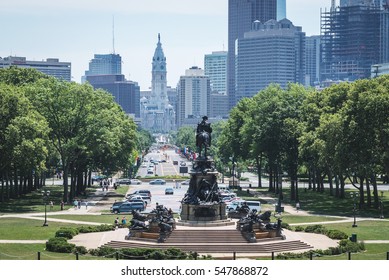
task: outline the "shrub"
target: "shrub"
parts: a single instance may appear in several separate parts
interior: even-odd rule
[[[341,231],[337,230],[328,230],[326,234],[329,238],[334,239],[340,240],[345,239],[349,238],[347,237],[349,236],[345,233]]]
[[[55,237],[63,237],[67,239],[71,239],[76,235],[78,234],[78,230],[75,228],[61,228],[56,232]]]
[[[314,233],[322,234],[326,234],[327,233],[327,229],[322,225],[310,225],[312,226],[308,226],[305,228],[305,232]]]
[[[286,229],[291,230],[291,228],[289,224],[284,222],[282,222],[281,225],[282,228]]]
[[[53,237],[55,238],[50,238],[46,243],[46,250],[48,251],[62,253],[70,253],[74,250],[75,246],[75,244],[71,244],[67,242],[67,238],[63,237]]]
[[[76,246],[74,250],[74,254],[75,253],[83,254],[84,255],[88,253],[88,250],[83,246]]]
[[[304,227],[300,226],[296,226],[295,229],[296,232],[299,232],[304,231]]]
[[[339,247],[341,248],[342,252],[350,252],[354,253],[359,252],[365,250],[365,246],[363,242],[353,242],[347,239],[346,239],[339,241]]]

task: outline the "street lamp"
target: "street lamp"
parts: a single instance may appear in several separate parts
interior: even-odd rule
[[[380,215],[380,219],[384,219],[384,207],[383,202],[384,201],[380,200],[380,208],[381,214]]]
[[[45,220],[43,226],[48,226],[47,219],[47,203],[50,193],[50,191],[48,190],[46,191],[42,191],[42,194],[45,205]]]
[[[359,193],[357,192],[352,192],[351,194],[351,198],[353,198],[353,211],[354,221],[352,227],[357,227],[356,220],[356,201],[359,196]]]

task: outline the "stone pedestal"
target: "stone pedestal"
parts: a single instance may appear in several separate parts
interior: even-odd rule
[[[226,210],[226,203],[201,204],[197,205],[189,204],[184,204],[183,202],[181,210],[181,221],[212,221],[225,220],[227,219]]]

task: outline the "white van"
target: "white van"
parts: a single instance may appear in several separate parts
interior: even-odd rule
[[[236,200],[229,203],[227,205],[227,211],[236,210],[237,206],[241,207],[244,204],[242,203],[246,203],[250,210],[256,210],[258,214],[261,210],[261,205],[259,201],[250,201],[240,200]]]
[[[226,184],[218,184],[218,191],[221,193],[226,193],[230,192],[229,186]]]

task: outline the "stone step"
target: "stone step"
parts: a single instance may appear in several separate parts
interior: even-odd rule
[[[232,252],[241,253],[255,253],[259,254],[263,253],[282,252],[298,250],[308,250],[313,247],[299,240],[295,240],[293,241],[282,241],[267,243],[246,243],[238,244],[234,243],[224,244],[204,244],[200,243],[194,244],[172,243],[173,244],[159,243],[149,243],[141,242],[143,243],[128,241],[112,241],[104,245],[105,246],[115,248],[146,248],[165,249],[173,247],[178,248],[182,250],[187,252],[192,251],[200,253],[234,253]]]

